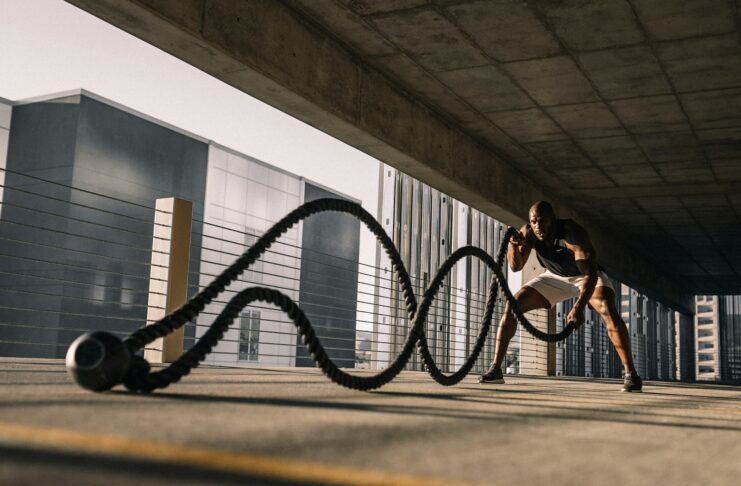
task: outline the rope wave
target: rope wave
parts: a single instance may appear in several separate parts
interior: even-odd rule
[[[552,342],[563,340],[575,330],[571,322],[558,334],[550,334],[537,329],[525,318],[508,286],[502,270],[509,238],[517,231],[513,228],[508,229],[501,243],[496,260],[483,250],[473,246],[461,247],[448,257],[443,263],[418,304],[410,278],[397,249],[378,221],[360,205],[349,201],[327,198],[308,202],[295,209],[273,226],[227,269],[191,300],[164,318],[133,333],[123,341],[131,356],[131,362],[122,383],[131,391],[147,392],[166,387],[185,376],[209,354],[244,307],[256,301],[277,305],[293,321],[312,358],[330,380],[344,387],[366,391],[379,388],[393,380],[408,362],[416,345],[425,368],[434,380],[444,386],[456,385],[470,372],[483,347],[490,329],[495,306],[500,289],[519,323],[537,339]],[[360,220],[376,237],[390,259],[398,281],[411,325],[401,352],[387,368],[372,376],[358,376],[347,373],[335,365],[326,352],[302,309],[286,295],[276,290],[263,287],[250,287],[240,292],[231,299],[204,335],[187,351],[171,365],[160,371],[151,372],[149,362],[134,354],[158,338],[164,337],[193,319],[232,282],[249,267],[283,234],[300,221],[318,213],[327,211],[349,214]],[[454,374],[445,374],[437,366],[429,350],[423,327],[431,305],[445,278],[457,262],[466,257],[476,257],[493,271],[483,322],[472,353]]]

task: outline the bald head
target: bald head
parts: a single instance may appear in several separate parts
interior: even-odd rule
[[[529,211],[529,214],[536,214],[542,216],[546,216],[553,217],[555,220],[556,215],[554,210],[551,204],[546,201],[538,201],[532,205]]]
[[[538,201],[532,205],[529,211],[529,223],[536,237],[540,240],[549,239],[555,229],[556,219],[556,214],[551,204],[545,201]]]

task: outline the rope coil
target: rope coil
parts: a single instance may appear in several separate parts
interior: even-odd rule
[[[209,354],[244,307],[256,301],[276,305],[293,321],[313,360],[333,382],[351,389],[366,391],[378,388],[393,380],[408,362],[416,345],[425,368],[435,381],[444,386],[456,385],[468,374],[478,358],[488,335],[499,290],[501,289],[517,321],[538,340],[553,342],[563,340],[576,329],[570,322],[560,333],[550,334],[537,329],[525,318],[508,286],[502,270],[509,238],[518,231],[513,228],[508,229],[501,243],[496,260],[483,250],[473,246],[461,247],[451,254],[443,263],[418,304],[409,275],[394,244],[375,218],[358,204],[346,200],[327,198],[308,202],[295,209],[273,226],[227,269],[205,288],[180,308],[156,322],[141,328],[123,340],[123,344],[132,357],[122,381],[130,391],[147,392],[166,387],[185,376]],[[356,376],[339,369],[326,353],[311,324],[301,308],[286,295],[277,290],[263,287],[251,287],[241,291],[231,299],[207,331],[194,345],[172,364],[159,371],[151,372],[148,361],[134,354],[153,341],[169,334],[194,318],[233,281],[248,268],[283,234],[300,221],[318,213],[328,211],[350,214],[360,220],[375,236],[384,249],[396,274],[411,325],[401,352],[387,368],[372,376]],[[447,375],[438,368],[429,350],[424,330],[424,323],[433,300],[445,278],[457,262],[465,257],[475,257],[482,261],[493,273],[482,325],[472,352],[457,372]]]

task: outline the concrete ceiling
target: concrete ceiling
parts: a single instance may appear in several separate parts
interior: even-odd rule
[[[576,219],[589,227],[603,263],[620,279],[691,313],[691,294],[741,294],[741,8],[738,0],[448,0],[67,0],[242,90],[512,225],[524,221],[530,202],[544,196],[554,201],[562,214]]]
[[[424,0],[292,0],[290,4],[426,104],[476,136],[499,148],[519,171],[576,210],[624,235],[638,250],[695,293],[741,293],[741,39],[739,2],[720,0],[529,0],[444,1]]]

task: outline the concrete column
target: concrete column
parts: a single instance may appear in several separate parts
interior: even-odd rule
[[[149,303],[147,319],[150,323],[159,320],[182,305],[187,301],[187,292],[189,257],[192,217],[192,202],[175,198],[160,198],[156,203],[150,275]],[[182,327],[169,335],[155,341],[145,349],[145,358],[152,363],[172,363],[183,353],[184,328]]]
[[[530,375],[555,375],[555,343],[548,343],[538,340],[527,332],[524,328],[520,328],[520,373]],[[556,326],[555,309],[546,310],[542,309],[526,313],[525,315],[536,328],[548,332],[555,332]],[[538,261],[534,250],[522,271],[522,285],[526,284],[530,280],[545,271]]]

